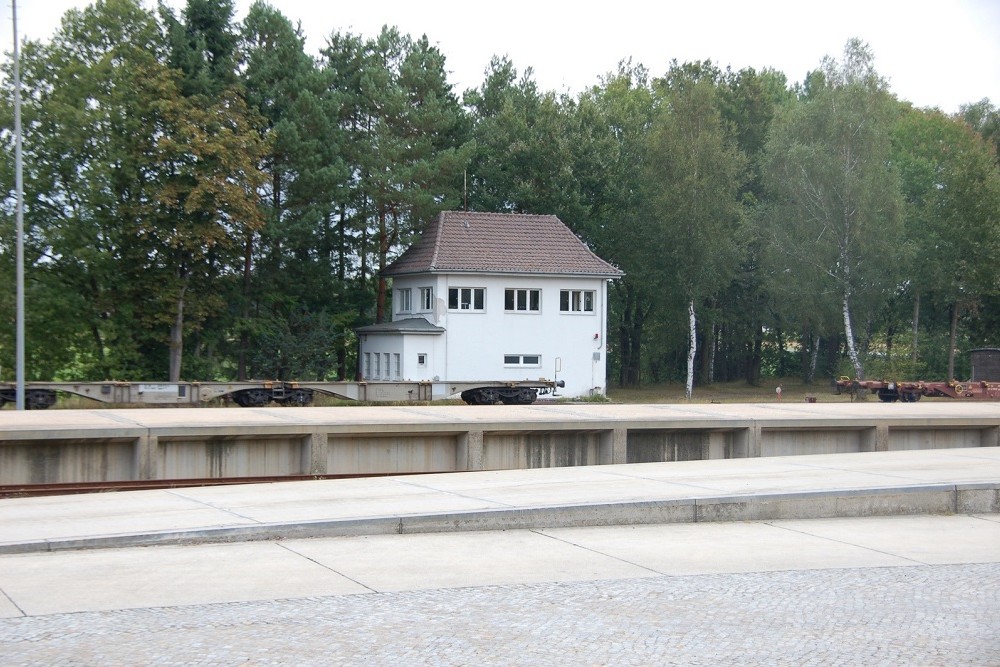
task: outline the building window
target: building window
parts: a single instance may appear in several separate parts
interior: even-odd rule
[[[367,352],[364,355],[364,363],[363,376],[366,380],[371,378],[371,354]]]
[[[393,357],[394,365],[394,377],[397,381],[401,379],[401,355],[398,353],[394,353]]]
[[[595,309],[595,292],[588,290],[561,290],[560,295],[560,312],[580,312],[593,313]]]
[[[384,359],[384,379],[388,380],[391,379],[390,353],[384,353],[383,357]]]
[[[410,313],[412,308],[411,295],[412,291],[408,288],[405,289],[400,289],[396,290],[397,302],[397,306],[396,313]]]
[[[417,364],[422,367],[426,366],[427,360],[427,355],[424,353],[418,353],[417,358]]]
[[[540,296],[541,290],[537,289],[505,289],[505,310],[509,312],[540,312]]]
[[[541,359],[540,355],[534,354],[525,354],[521,355],[517,354],[504,355],[504,366],[510,367],[514,366],[519,367],[541,367]]]
[[[420,290],[420,310],[424,312],[428,312],[433,310],[433,287],[422,287]]]
[[[460,310],[485,311],[485,288],[456,288],[449,288],[449,310]]]
[[[372,371],[371,379],[380,379],[381,375],[380,364],[381,355],[378,353],[373,353],[373,359],[374,365]]]

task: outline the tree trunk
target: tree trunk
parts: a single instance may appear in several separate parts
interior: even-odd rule
[[[748,385],[753,386],[759,386],[761,373],[763,340],[763,326],[755,324],[753,346],[746,372],[746,380]]]
[[[915,295],[912,326],[912,341],[911,360],[914,365],[914,371],[918,358],[918,336],[919,326],[920,304],[920,294]]]
[[[821,339],[818,333],[813,335],[812,348],[810,358],[809,369],[807,374],[806,383],[811,385],[814,382],[818,361],[819,350]]]
[[[785,365],[785,350],[786,346],[782,329],[779,327],[775,327],[774,332],[776,344],[777,356],[776,372],[779,379],[786,376],[787,372]]]
[[[893,323],[887,326],[885,336],[885,351],[886,361],[891,369],[892,366],[892,356],[894,344],[894,339],[896,331],[896,327]]]
[[[386,266],[389,243],[388,231],[386,221],[386,212],[384,208],[379,211],[378,266],[376,306],[376,312],[375,323],[381,323],[384,321],[387,296],[387,283],[384,274],[384,270]]]
[[[957,330],[960,307],[959,303],[957,302],[952,305],[951,314],[951,320],[948,355],[948,362],[947,377],[952,380],[956,379],[955,376],[955,356],[957,340]]]
[[[248,327],[250,308],[250,297],[252,258],[253,232],[249,232],[247,237],[244,250],[243,283],[241,311],[241,326],[238,359],[238,381],[247,381],[247,355],[249,348],[249,334]]]
[[[844,329],[848,353],[850,359],[855,373],[855,379],[860,380],[864,380],[864,372],[857,349],[856,348],[851,318],[849,302],[850,291],[845,289],[843,297],[843,309]]]
[[[718,333],[719,329],[718,325],[713,324],[710,331],[709,340],[707,351],[707,368],[704,380],[706,384],[713,384],[715,377],[715,364],[718,345]]]
[[[178,382],[180,377],[183,353],[183,332],[184,318],[185,296],[187,285],[185,284],[181,289],[178,297],[174,322],[170,331],[169,354],[169,382]]]
[[[626,283],[625,288],[625,302],[622,320],[619,326],[620,355],[619,382],[620,386],[638,387],[640,383],[641,355],[641,341],[645,315],[634,289]]]
[[[346,219],[346,205],[341,203],[339,215],[340,222],[338,233],[338,249],[337,254],[338,258],[337,277],[340,289],[346,289],[346,248],[347,244]],[[336,348],[337,370],[337,379],[342,381],[347,379],[347,337],[343,335],[337,339]]]
[[[689,350],[687,362],[687,378],[685,395],[688,400],[692,399],[694,382],[694,365],[697,348],[697,338],[696,316],[693,298],[689,303]]]

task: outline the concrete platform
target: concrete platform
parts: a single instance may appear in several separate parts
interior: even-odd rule
[[[764,664],[820,662],[907,664],[996,664],[1000,620],[992,591],[1000,571],[1000,448],[962,449],[619,465],[199,488],[0,500],[0,645],[9,664],[371,664],[543,664],[580,664],[582,657],[599,664],[665,664],[679,655],[711,664]]]
[[[791,521],[651,525],[297,539],[262,542],[30,553],[0,556],[0,619],[131,609],[169,608],[178,606],[532,584],[645,579],[720,574],[936,566],[1000,563],[1000,514],[934,515]]]
[[[930,514],[987,514],[1000,512],[1000,447],[719,460],[462,473],[191,488],[0,500],[0,554],[94,548],[369,535],[735,521],[784,520]]]

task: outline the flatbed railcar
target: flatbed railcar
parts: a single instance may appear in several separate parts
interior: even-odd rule
[[[915,402],[924,397],[936,397],[973,400],[1000,400],[1000,382],[982,381],[898,381],[876,380],[854,380],[842,376],[834,382],[834,389],[837,394],[847,393],[853,396],[866,391],[876,395],[882,402]]]
[[[458,396],[468,404],[485,405],[498,403],[520,405],[531,404],[541,395],[554,393],[557,387],[564,386],[563,381],[539,380],[505,381],[434,382],[428,381],[291,382],[279,381],[199,382],[32,382],[25,383],[25,408],[30,409],[45,409],[54,405],[59,393],[84,397],[104,404],[156,406],[200,406],[217,399],[230,401],[242,407],[262,407],[272,403],[289,406],[311,405],[317,393],[343,399],[364,402],[428,402]],[[0,405],[16,402],[16,384],[0,382]]]

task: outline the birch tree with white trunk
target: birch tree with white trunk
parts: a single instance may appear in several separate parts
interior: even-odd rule
[[[657,82],[663,101],[660,113],[654,122],[645,174],[650,216],[660,237],[648,241],[659,245],[662,257],[656,278],[665,288],[674,292],[687,309],[689,350],[687,360],[686,398],[692,398],[697,348],[697,309],[731,282],[738,268],[740,241],[739,227],[743,219],[738,192],[747,178],[747,160],[721,117],[718,89],[721,74],[709,63],[687,63],[681,66],[674,64],[665,78]]]
[[[847,355],[856,378],[863,379],[866,373],[856,334],[859,318],[862,323],[879,308],[884,308],[888,298],[899,286],[902,250],[902,203],[899,181],[891,160],[891,131],[898,106],[885,81],[875,72],[871,50],[858,40],[850,40],[845,47],[843,61],[825,58],[820,69],[809,76],[798,101],[781,112],[773,125],[764,160],[765,179],[776,206],[765,221],[773,259],[780,264],[773,269],[801,290],[810,290],[839,304]]]

